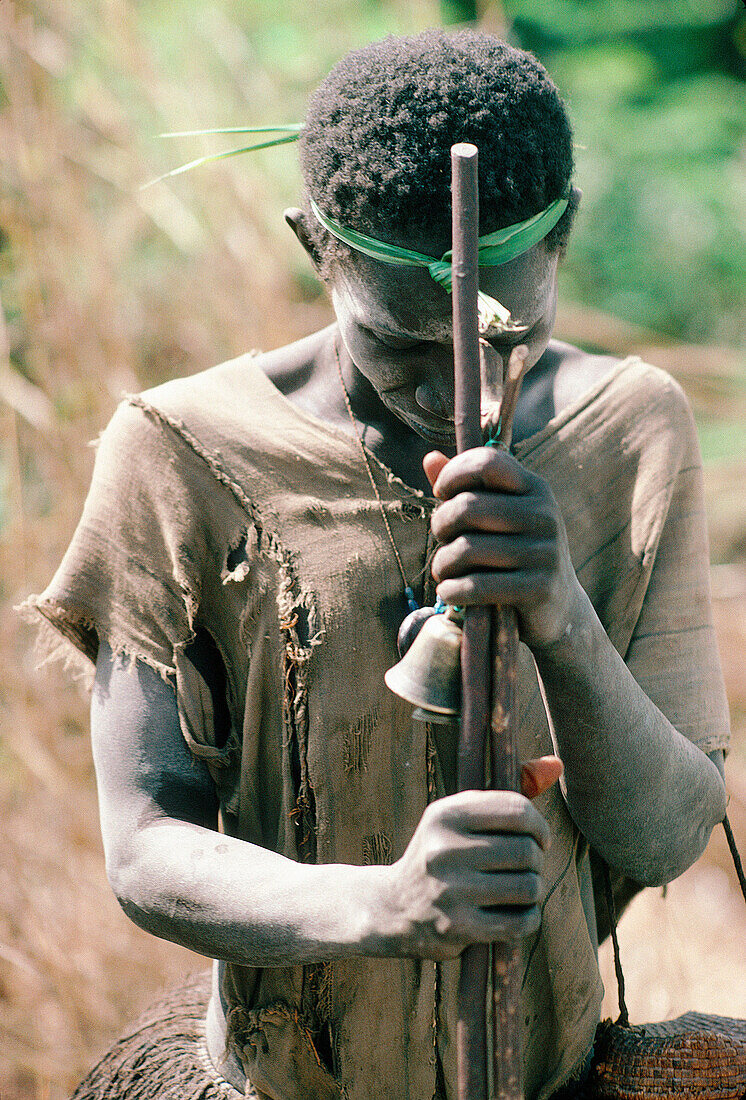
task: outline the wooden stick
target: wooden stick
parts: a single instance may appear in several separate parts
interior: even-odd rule
[[[453,319],[455,385],[455,421],[458,452],[482,445],[477,293],[478,289],[478,219],[477,148],[461,142],[451,148],[452,183]],[[485,753],[490,722],[491,666],[490,653],[491,615],[490,608],[467,608],[464,618],[462,648],[462,709],[458,761],[458,789],[483,789],[485,785]],[[488,945],[473,945],[462,953],[459,985],[457,1034],[458,1100],[487,1100],[486,1004],[489,950]]]
[[[493,1095],[496,1100],[522,1100],[521,995],[522,962],[519,942],[496,942],[491,945],[493,1018]],[[490,768],[492,789],[520,790],[520,783],[516,739],[518,714],[516,694],[517,682],[518,632],[516,612],[513,607],[501,606],[496,609],[493,642],[495,658],[494,673],[494,700],[490,737]]]
[[[519,635],[516,610],[509,606],[498,606],[495,613],[493,643],[494,662],[493,705],[490,735],[490,776],[492,789],[520,791],[520,773],[517,745],[518,712],[517,683]],[[522,1054],[520,1014],[522,963],[519,943],[496,942],[491,945],[491,966],[493,1013],[493,1097],[497,1100],[522,1100]],[[515,349],[506,367],[500,411],[499,446],[509,449],[512,438],[512,422],[526,366],[526,358]]]
[[[463,628],[462,655],[462,709],[458,761],[458,789],[482,789],[485,785],[487,740],[489,736],[492,786],[499,789],[517,789],[518,773],[515,739],[516,714],[515,695],[518,635],[514,609],[467,608]],[[452,176],[453,309],[456,437],[458,452],[483,445],[477,297],[478,283],[478,154],[475,146],[460,142],[451,148]],[[476,944],[462,952],[459,987],[457,1032],[458,1100],[488,1100],[488,1087],[486,1006],[490,947]],[[505,1100],[521,1100],[520,988],[520,957],[516,945],[492,944],[493,1001],[493,1096]],[[494,709],[492,698],[493,670],[497,676]]]

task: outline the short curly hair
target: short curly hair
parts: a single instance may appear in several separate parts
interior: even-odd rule
[[[390,37],[347,55],[332,70],[312,96],[301,141],[301,161],[306,189],[322,210],[347,226],[387,241],[422,248],[426,243],[442,252],[451,247],[450,148],[455,141],[472,141],[479,149],[480,235],[535,215],[568,190],[573,170],[572,132],[564,103],[543,66],[531,55],[485,33],[469,30],[453,32],[433,29],[412,37]],[[311,215],[310,230],[322,262],[322,274],[329,275],[334,261],[350,254],[346,247],[324,231]],[[572,198],[567,212],[545,240],[550,249],[564,249],[576,204]]]

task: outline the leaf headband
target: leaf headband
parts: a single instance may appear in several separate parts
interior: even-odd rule
[[[433,280],[450,292],[452,287],[452,253],[449,249],[440,259],[384,242],[347,227],[323,212],[310,196],[310,206],[319,223],[332,235],[353,249],[381,262],[403,266],[425,267]],[[568,206],[569,195],[564,195],[550,203],[545,209],[525,220],[480,237],[478,243],[479,266],[500,266],[523,254],[544,238],[558,222]],[[249,145],[200,157],[161,176],[154,183],[213,161],[298,140],[304,124],[291,124],[286,126],[247,127],[177,132],[160,135],[164,137],[185,137],[209,134],[227,134],[236,133],[284,135]],[[495,299],[479,291],[479,317],[480,331],[486,331],[496,323],[503,331],[510,325],[511,313]]]

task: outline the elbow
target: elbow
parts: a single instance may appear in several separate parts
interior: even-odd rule
[[[143,870],[134,852],[121,845],[116,846],[107,846],[105,863],[108,882],[117,901],[125,914],[138,926],[148,931],[148,917],[146,901],[142,887],[144,877]]]
[[[106,871],[111,888],[122,910],[131,921],[145,931],[159,938],[178,943],[197,951],[202,950],[201,934],[209,908],[209,892],[190,874],[189,867],[178,855],[178,847],[172,834],[165,836],[162,830],[145,827],[126,837],[124,843],[106,844]]]
[[[120,907],[129,919],[140,928],[155,935],[164,935],[159,926],[158,915],[160,908],[159,874],[143,850],[147,845],[138,844],[134,837],[127,843],[106,845],[105,858],[107,879]]]
[[[664,886],[686,872],[704,853],[714,828],[725,816],[727,799],[723,779],[715,766],[708,761],[708,768],[699,774],[700,783],[681,785],[677,793],[669,785],[668,798],[662,793],[647,803],[647,812],[630,817],[617,817],[618,828],[599,831],[594,818],[588,831],[579,826],[594,847],[609,864],[642,887]],[[651,805],[655,805],[659,812],[650,812]]]
[[[715,826],[723,820],[726,812],[727,798],[722,778],[717,774],[704,797],[697,798],[682,808],[679,815],[674,814],[669,821],[664,835],[650,843],[646,859],[640,861],[631,876],[643,886],[664,886],[682,875],[703,855]]]

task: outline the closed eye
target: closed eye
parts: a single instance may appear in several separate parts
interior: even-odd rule
[[[423,346],[424,341],[403,337],[398,337],[386,335],[382,335],[377,337],[380,342],[393,350],[408,351]]]
[[[509,356],[513,349],[519,345],[527,342],[530,338],[534,330],[539,322],[535,322],[533,325],[524,327],[514,335],[510,334],[503,336],[499,335],[493,338],[488,338],[488,342],[495,351],[502,356]]]
[[[407,336],[399,336],[392,334],[371,329],[366,326],[360,326],[368,337],[385,346],[393,350],[404,351],[408,351],[421,346],[426,342],[415,338]]]

